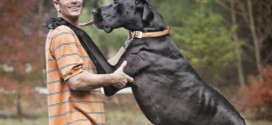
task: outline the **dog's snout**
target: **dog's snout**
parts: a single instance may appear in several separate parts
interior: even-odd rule
[[[100,13],[100,10],[96,8],[97,9],[93,9],[92,12],[93,15],[96,15]]]

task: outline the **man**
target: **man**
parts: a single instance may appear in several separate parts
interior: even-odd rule
[[[101,125],[105,124],[105,117],[101,91],[98,88],[112,85],[118,88],[121,88],[125,86],[127,82],[131,82],[134,80],[123,72],[123,70],[126,65],[126,60],[113,74],[95,74],[96,72],[94,65],[83,48],[74,32],[68,27],[64,25],[61,25],[49,31],[46,41],[46,58],[47,74],[48,102],[49,121],[49,125]],[[83,4],[83,0],[53,0],[54,5],[58,13],[58,17],[62,18],[71,24],[77,26],[79,22],[79,17],[81,13]]]

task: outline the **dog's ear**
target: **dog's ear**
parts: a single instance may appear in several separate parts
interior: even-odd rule
[[[143,11],[142,19],[145,21],[152,20],[154,17],[154,12],[153,14],[152,10],[150,6],[150,2],[147,0],[135,0],[136,5],[137,7],[142,9]]]
[[[152,20],[154,17],[154,12],[153,14],[152,10],[148,4],[149,3],[145,3],[144,6],[143,11],[143,15],[142,19],[145,21]]]

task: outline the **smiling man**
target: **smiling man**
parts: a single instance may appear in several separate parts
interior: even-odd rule
[[[105,117],[103,101],[103,96],[101,92],[100,87],[111,85],[117,88],[122,88],[129,82],[134,80],[123,72],[126,65],[125,61],[114,73],[108,74],[96,74],[96,69],[92,61],[82,46],[78,38],[71,28],[65,25],[60,25],[50,30],[47,37],[45,50],[46,56],[48,99],[49,125],[105,125]],[[79,17],[82,11],[83,0],[52,0],[58,14],[58,17],[63,19],[72,25],[77,26],[79,22]]]

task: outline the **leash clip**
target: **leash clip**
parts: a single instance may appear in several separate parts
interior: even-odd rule
[[[123,46],[121,46],[125,49],[126,49],[134,38],[134,33],[130,31],[129,31],[127,40],[125,42]]]
[[[139,31],[134,31],[132,36],[135,38],[142,38],[143,34],[143,32]]]

